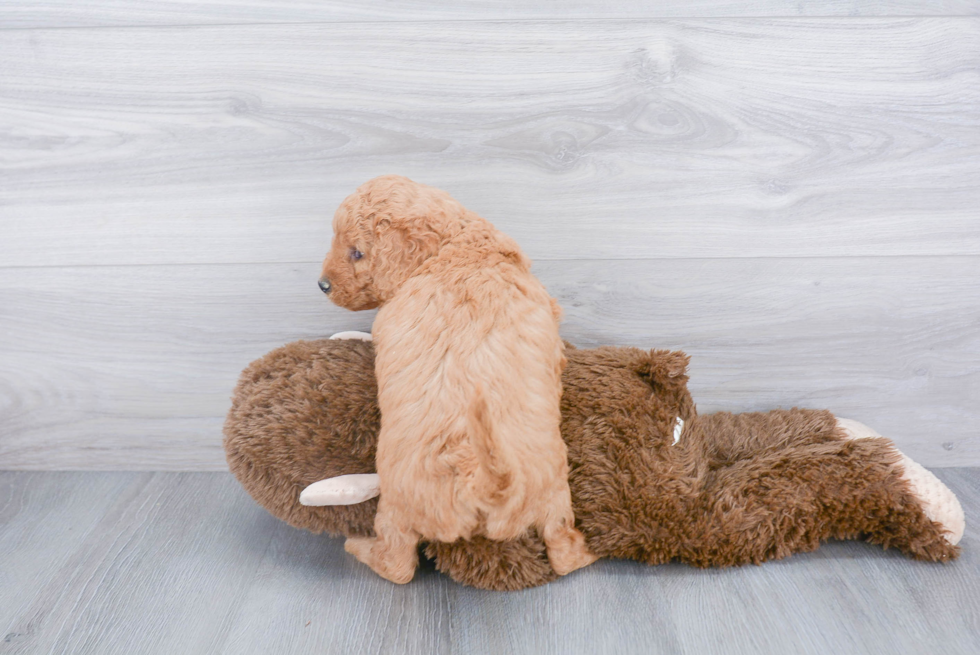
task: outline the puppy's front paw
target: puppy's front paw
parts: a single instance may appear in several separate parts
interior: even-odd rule
[[[594,563],[599,558],[589,551],[586,545],[584,535],[576,529],[565,529],[557,533],[561,536],[550,541],[546,540],[546,546],[549,563],[554,571],[561,576]]]
[[[346,552],[354,556],[362,563],[372,566],[373,562],[371,555],[373,546],[377,538],[361,537],[347,537],[344,547]]]
[[[580,568],[583,568],[593,563],[600,558],[586,550],[567,552],[562,553],[553,557],[551,552],[548,553],[549,561],[553,569],[558,575],[563,576]]]
[[[389,564],[375,556],[375,549],[377,542],[377,538],[350,537],[345,540],[345,551],[353,555],[361,562],[372,568],[379,576],[397,584],[406,584],[413,579],[416,566],[415,560],[407,562],[396,562]]]

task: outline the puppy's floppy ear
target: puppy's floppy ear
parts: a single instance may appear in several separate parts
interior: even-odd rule
[[[406,279],[427,259],[438,252],[443,240],[442,236],[430,227],[424,218],[417,218],[382,216],[374,220],[374,243],[372,249],[371,263],[374,285],[383,300],[389,298]]]

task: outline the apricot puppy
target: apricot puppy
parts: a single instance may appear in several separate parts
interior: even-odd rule
[[[396,176],[383,176],[367,182],[345,199],[335,214],[333,243],[324,263],[320,286],[335,304],[356,311],[380,306],[373,329],[381,422],[376,461],[381,491],[373,538],[348,538],[344,548],[388,580],[404,584],[414,577],[419,539],[449,543],[479,534],[495,540],[515,539],[534,526],[545,542],[551,568],[563,575],[595,561],[575,525],[570,496],[566,447],[559,433],[562,370],[565,362],[558,326],[560,308],[530,271],[530,263],[515,242],[442,191]]]

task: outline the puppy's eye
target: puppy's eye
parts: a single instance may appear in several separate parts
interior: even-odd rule
[[[363,257],[363,253],[360,251],[356,249],[351,249],[350,254],[351,259],[355,261],[359,260]]]

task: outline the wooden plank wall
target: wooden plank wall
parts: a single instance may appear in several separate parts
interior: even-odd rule
[[[369,177],[393,171],[444,188],[517,239],[535,261],[535,271],[566,308],[565,337],[581,346],[612,344],[681,348],[693,355],[692,387],[701,412],[816,406],[871,424],[926,466],[980,465],[980,9],[979,2],[706,2],[623,3],[469,2],[434,9],[420,2],[47,2],[0,2],[0,469],[220,470],[224,465],[219,432],[237,374],[249,361],[283,342],[371,326],[371,313],[353,314],[331,306],[315,286],[333,211],[344,196]]]

